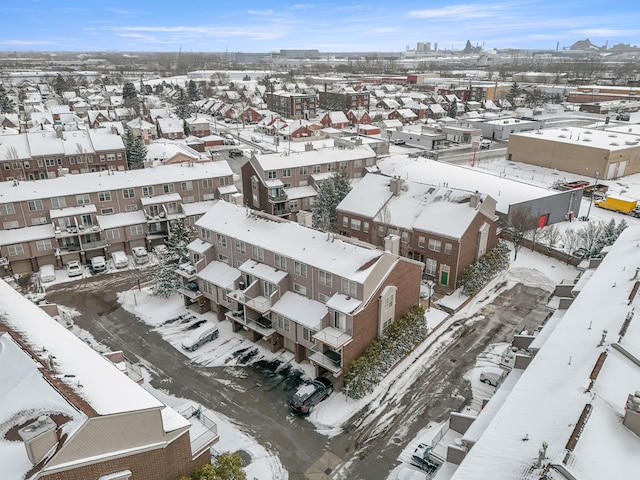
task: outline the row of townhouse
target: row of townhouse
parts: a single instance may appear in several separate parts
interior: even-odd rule
[[[35,190],[33,182],[0,182],[0,252],[0,263],[8,270],[18,273],[37,270],[43,264],[62,266],[69,260],[88,261],[94,256],[120,250],[128,251],[137,246],[152,247],[164,241],[170,233],[175,221],[192,225],[207,209],[215,198],[236,202],[241,197],[233,183],[233,174],[226,161],[212,161],[203,163],[170,165],[148,169],[119,172],[100,172],[78,175],[71,175],[38,182]]]
[[[292,218],[299,210],[310,210],[317,195],[317,188],[322,181],[339,171],[346,173],[349,179],[362,177],[367,171],[375,166],[376,153],[367,145],[358,144],[351,148],[337,148],[314,150],[288,154],[255,154],[242,167],[243,192],[246,204],[251,208],[274,215]]]
[[[344,369],[363,352],[369,343],[382,334],[394,320],[418,303],[423,264],[367,245],[359,245],[281,218],[248,209],[227,202],[217,201],[196,223],[199,237],[189,245],[190,259],[196,268],[188,272],[182,271],[184,282],[197,281],[200,291],[181,289],[187,305],[198,303],[203,309],[215,311],[219,320],[228,319],[235,330],[246,329],[252,341],[266,341],[273,352],[283,348],[294,353],[297,361],[309,360],[316,368],[316,374],[332,373],[340,388]]]
[[[211,461],[210,449],[219,439],[217,426],[206,409],[195,416],[193,406],[177,411],[164,404],[121,370],[122,352],[101,355],[49,315],[55,315],[55,305],[47,305],[47,313],[0,279],[0,365],[0,423],[3,428],[0,450],[1,478],[6,479],[61,480],[174,480],[186,476]]]
[[[270,110],[283,116],[294,120],[301,119],[309,120],[315,118],[317,114],[317,95],[314,93],[301,93],[279,91],[266,94],[267,105]]]
[[[496,201],[489,195],[441,186],[423,184],[377,174],[369,174],[357,183],[337,208],[337,224],[340,233],[425,263],[425,276],[434,281],[440,290],[452,290],[456,288],[461,274],[466,267],[478,261],[480,257],[497,245]]]
[[[75,173],[84,173],[108,170],[126,170],[127,163],[124,143],[121,136],[110,129],[89,129],[65,130],[58,128],[52,130],[45,130],[27,133],[7,135],[0,135],[0,181],[21,180],[33,180],[53,178],[66,172]]]

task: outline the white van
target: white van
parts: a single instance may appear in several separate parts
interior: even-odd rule
[[[506,376],[507,372],[501,368],[496,366],[487,366],[482,369],[480,375],[480,381],[489,385],[496,387],[503,381],[505,376]]]
[[[482,149],[486,149],[490,148],[492,142],[490,141],[492,140],[484,139],[480,141],[480,148]]]
[[[51,282],[56,280],[55,269],[53,265],[49,264],[44,264],[39,269],[39,275],[40,281],[44,283]]]
[[[98,273],[105,271],[106,271],[106,261],[104,256],[97,256],[90,259],[90,267],[91,271],[93,274]]]
[[[189,336],[182,341],[182,348],[187,351],[192,352],[196,350],[204,344],[217,338],[219,334],[218,327],[211,323],[207,322],[202,325],[191,332]]]

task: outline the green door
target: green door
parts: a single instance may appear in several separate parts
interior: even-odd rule
[[[446,271],[442,271],[441,274],[441,279],[440,283],[443,285],[448,285],[448,272]]]

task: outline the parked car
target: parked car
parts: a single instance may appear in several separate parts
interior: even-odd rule
[[[589,252],[587,249],[580,247],[572,253],[572,256],[581,259],[587,258],[589,256]]]
[[[252,135],[251,137],[251,141],[255,143],[261,143],[261,139],[259,137],[255,136]]]
[[[405,145],[405,140],[401,139],[395,139],[394,142],[395,145]]]
[[[167,246],[163,244],[159,244],[161,245],[156,245],[153,249],[153,253],[159,257],[165,258],[164,257],[169,254],[169,250]]]
[[[90,267],[91,271],[93,274],[102,272],[106,271],[106,261],[104,256],[97,256],[90,259]]]
[[[40,281],[46,283],[54,281],[56,279],[54,266],[50,264],[44,264],[39,269],[39,275]]]
[[[481,370],[480,376],[480,381],[486,384],[496,387],[501,383],[506,373],[506,371],[498,367],[486,367]]]
[[[132,249],[132,253],[134,260],[136,264],[144,264],[148,262],[148,254],[147,250],[143,247],[141,246],[137,246],[139,247],[133,247]]]
[[[243,154],[242,150],[238,149],[233,149],[229,151],[229,156],[231,157],[238,156],[242,156]]]
[[[182,348],[187,351],[192,352],[196,350],[204,344],[217,338],[219,334],[219,331],[217,326],[207,322],[192,331],[190,335],[182,341]]]
[[[483,139],[480,143],[480,148],[482,149],[486,149],[490,148],[491,144],[491,141],[487,139]]]
[[[112,261],[113,259],[114,266],[116,269],[125,268],[129,265],[129,260],[125,252],[121,251],[116,251],[111,254]]]
[[[616,120],[625,121],[629,121],[630,119],[630,115],[626,113],[621,113],[616,116]]]
[[[333,386],[330,380],[324,377],[318,377],[313,380],[308,381],[297,390],[290,401],[290,409],[294,414],[303,415],[311,413],[317,404],[329,397],[333,391]]]
[[[82,266],[80,262],[76,260],[72,260],[72,261],[67,262],[66,267],[67,273],[69,277],[82,276],[83,272]]]

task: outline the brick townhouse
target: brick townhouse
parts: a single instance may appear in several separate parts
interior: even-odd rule
[[[343,91],[336,92],[334,91],[323,91],[319,93],[319,103],[321,108],[329,110],[341,110],[346,113],[349,110],[357,110],[361,109],[366,110],[370,109],[370,91],[356,91],[350,88]]]
[[[189,245],[190,256],[195,268],[185,280],[197,280],[200,291],[189,293],[189,302],[203,304],[217,314],[219,320],[226,319],[232,323],[234,331],[245,329],[253,342],[264,342],[274,352],[284,348],[294,353],[297,361],[309,360],[316,368],[317,374],[331,373],[340,388],[344,369],[397,318],[419,302],[419,293],[423,264],[370,246],[357,245],[302,225],[226,202],[217,201],[211,209],[195,223],[200,237]]]
[[[171,165],[121,172],[100,172],[60,177],[38,182],[38,188],[34,190],[32,182],[0,182],[0,265],[16,273],[34,271],[44,264],[53,264],[60,267],[70,260],[88,261],[95,255],[105,255],[118,250],[130,251],[133,246],[151,247],[162,242],[170,233],[173,222],[192,224],[214,199],[234,200],[239,195],[233,183],[233,174],[226,161],[212,161],[203,163]]]
[[[317,95],[314,93],[302,93],[279,91],[266,94],[266,100],[268,109],[283,116],[283,117],[295,120],[302,119],[307,120],[315,118],[317,113]]]
[[[309,210],[313,205],[317,192],[318,184],[338,171],[346,172],[350,179],[362,177],[370,167],[375,165],[376,155],[370,147],[360,143],[352,148],[337,148],[307,151],[290,154],[255,154],[242,167],[243,192],[246,204],[251,208],[275,215],[287,217],[301,210]]]
[[[23,180],[37,180],[54,178],[67,172],[74,173],[85,173],[109,170],[125,170],[127,165],[124,142],[120,136],[111,129],[65,130],[58,128],[54,130],[45,130],[27,133],[0,136],[0,181]]]
[[[0,364],[11,367],[0,370],[0,422],[3,426],[3,437],[0,441],[0,462],[3,479],[29,478],[35,480],[175,480],[210,462],[210,447],[218,441],[217,427],[205,410],[197,417],[192,414],[192,407],[179,412],[159,401],[103,356],[98,353],[40,308],[0,279]]]
[[[379,246],[383,246],[402,255],[425,263],[425,276],[435,281],[439,289],[452,290],[456,288],[461,272],[469,265],[476,262],[482,255],[496,246],[498,241],[496,227],[495,200],[489,195],[441,186],[428,185],[380,175],[369,174],[356,184],[337,209],[338,216],[337,223],[340,233]],[[395,242],[389,242],[389,235],[396,235]]]

